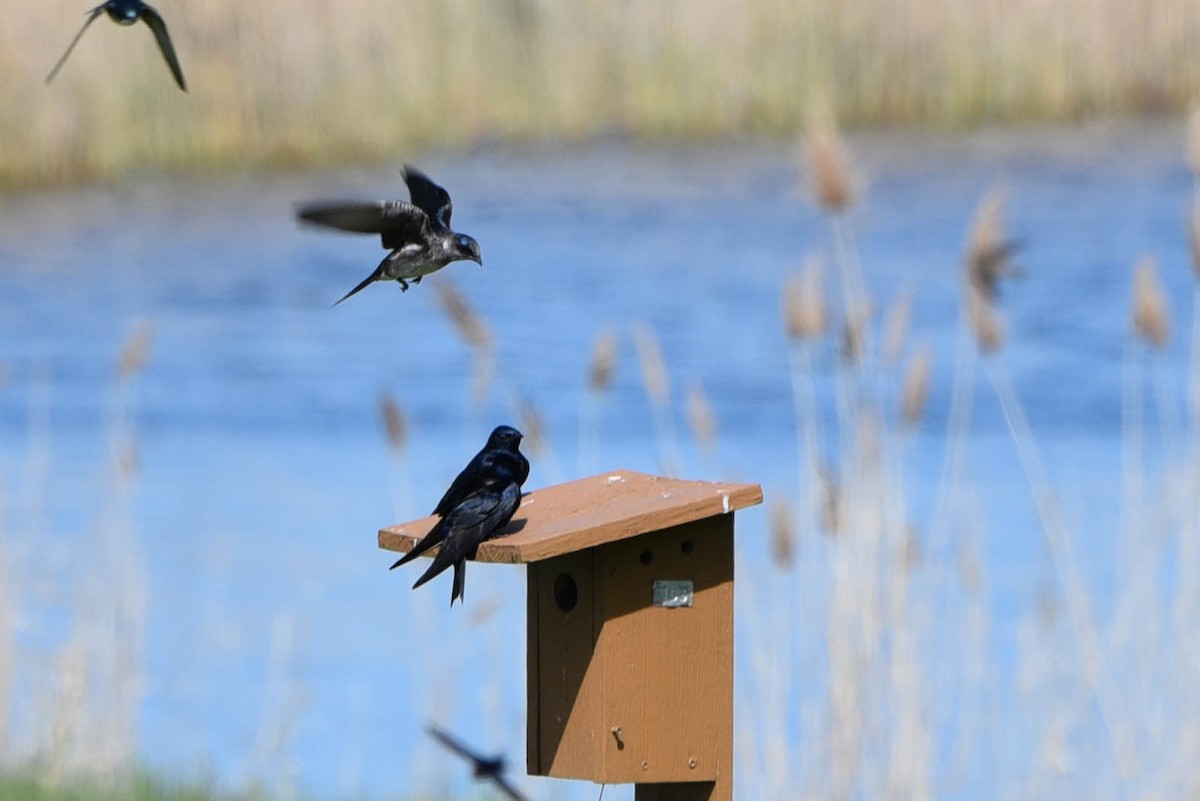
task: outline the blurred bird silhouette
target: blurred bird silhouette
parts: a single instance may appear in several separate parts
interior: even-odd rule
[[[419,283],[423,277],[455,261],[470,260],[482,265],[479,245],[472,237],[450,230],[452,203],[448,192],[414,167],[406,165],[401,172],[409,189],[411,201],[343,202],[310,201],[297,207],[297,217],[303,222],[350,232],[381,235],[383,247],[391,251],[371,274],[334,304],[339,304],[375,281],[393,280],[399,282],[402,291],[407,291],[410,282]]]
[[[486,482],[486,477],[481,467],[485,456],[491,454],[497,459],[510,461],[507,467],[514,477],[518,486],[523,485],[528,476],[530,467],[527,458],[518,450],[523,434],[512,426],[500,425],[493,430],[484,446],[455,478],[432,513],[443,518],[469,494],[483,488]],[[393,569],[414,559],[442,542],[446,532],[443,526],[435,526],[414,548],[392,565]]]
[[[514,801],[528,801],[503,776],[505,761],[503,757],[498,755],[490,758],[482,757],[448,734],[429,724],[426,732],[452,752],[463,758],[472,764],[473,778],[490,780],[504,793]]]
[[[479,470],[482,486],[459,500],[422,541],[439,536],[442,544],[428,569],[413,585],[413,589],[420,587],[450,567],[454,567],[451,602],[464,597],[466,560],[474,557],[480,543],[497,535],[508,523],[520,504],[521,494],[514,461],[509,454],[486,452],[480,461]]]
[[[186,92],[187,86],[164,21],[154,8],[138,0],[110,0],[90,10],[84,23],[64,53],[45,80],[47,84],[53,79],[65,62],[87,29],[102,13],[106,13],[110,19],[122,26],[131,26],[139,20],[144,21],[154,34],[158,46],[180,89]]]

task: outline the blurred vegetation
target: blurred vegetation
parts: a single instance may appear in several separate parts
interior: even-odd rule
[[[240,794],[235,796],[220,794],[213,789],[202,785],[187,785],[166,783],[146,776],[140,776],[127,781],[117,782],[92,780],[71,782],[51,781],[31,775],[0,775],[0,801],[217,801],[253,801],[264,797],[259,795]]]
[[[0,183],[11,185],[56,183],[126,172],[141,166],[200,169],[212,166],[325,164],[382,159],[419,147],[462,147],[482,142],[549,138],[570,140],[614,133],[657,140],[789,134],[802,125],[810,110],[821,106],[848,125],[912,124],[952,126],[1011,120],[1058,120],[1091,115],[1183,109],[1194,100],[1200,66],[1194,55],[1200,36],[1200,4],[1184,0],[1132,4],[1118,0],[900,0],[890,4],[861,0],[702,0],[641,3],[624,0],[448,0],[432,3],[386,0],[265,0],[255,3],[209,0],[157,4],[171,30],[192,94],[177,91],[146,27],[124,30],[100,19],[49,88],[42,81],[80,23],[90,2],[48,0],[22,7],[20,24],[0,28],[0,107]]]

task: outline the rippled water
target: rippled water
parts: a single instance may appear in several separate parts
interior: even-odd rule
[[[115,417],[122,412],[136,433],[139,470],[128,510],[138,575],[144,573],[146,613],[139,751],[151,767],[235,783],[257,777],[329,796],[361,792],[374,796],[459,783],[419,734],[429,717],[506,748],[518,766],[523,748],[523,579],[517,568],[471,566],[466,609],[447,610],[443,583],[410,594],[412,576],[391,574],[373,539],[377,527],[423,514],[496,422],[513,422],[509,399],[527,397],[543,414],[552,453],[535,459],[528,489],[610,467],[658,471],[661,445],[626,332],[644,322],[660,335],[677,401],[690,381],[703,382],[721,427],[715,456],[694,447],[681,410],[674,423],[684,476],[761,481],[769,496],[796,485],[796,452],[780,287],[808,253],[831,253],[827,224],[806,198],[793,149],[767,144],[670,150],[604,145],[578,149],[492,151],[419,160],[455,197],[455,227],[479,238],[486,267],[457,263],[402,296],[394,284],[376,285],[335,309],[329,305],[376,266],[377,241],[297,228],[291,204],[311,197],[401,197],[403,184],[394,169],[168,180],[151,176],[112,186],[5,196],[0,204],[0,472],[18,605],[17,651],[29,659],[52,653],[65,616],[93,565],[86,550],[123,509],[108,466]],[[853,140],[867,190],[851,217],[871,294],[881,304],[902,287],[915,291],[914,332],[931,340],[936,356],[929,417],[911,445],[909,479],[920,526],[939,476],[958,314],[958,270],[967,221],[985,189],[1002,185],[1026,276],[1004,290],[1009,338],[1003,357],[1062,490],[1066,512],[1084,531],[1113,517],[1119,470],[1121,366],[1128,320],[1130,267],[1145,252],[1158,258],[1180,332],[1187,329],[1192,283],[1181,219],[1192,181],[1182,162],[1179,125],[994,133],[962,138],[892,133]],[[996,405],[988,400],[976,408],[972,449],[987,529],[984,556],[998,654],[1010,649],[1014,619],[1047,577],[1031,503]],[[433,281],[451,278],[495,334],[499,386],[480,406],[471,401],[472,356],[438,306]],[[623,331],[615,383],[603,406],[596,459],[582,459],[579,444],[588,355],[594,336],[607,324]],[[764,511],[739,514],[739,575],[744,585],[768,570]],[[114,377],[115,358],[131,329],[145,321],[155,329],[148,365],[123,393]],[[405,458],[390,460],[376,406],[382,389],[395,394],[410,423]],[[1186,351],[1178,334],[1165,356],[1167,385],[1180,392]],[[820,391],[828,391],[833,355],[817,364]],[[1092,571],[1103,586],[1107,551],[1100,547]],[[739,667],[739,700],[746,697],[747,671]],[[564,786],[533,783],[542,798]]]

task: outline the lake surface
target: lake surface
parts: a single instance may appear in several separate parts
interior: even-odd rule
[[[795,494],[799,473],[781,288],[810,253],[833,259],[829,224],[806,196],[796,149],[775,143],[655,150],[627,145],[501,150],[417,161],[455,196],[455,227],[480,240],[485,266],[454,264],[402,295],[395,284],[377,284],[334,309],[331,304],[377,265],[378,240],[299,228],[291,217],[294,202],[320,197],[403,198],[398,164],[370,170],[179,179],[150,176],[108,186],[7,195],[0,200],[0,525],[16,613],[11,641],[18,676],[9,754],[28,757],[47,727],[64,645],[80,635],[97,650],[118,639],[136,671],[132,705],[137,759],[170,775],[205,776],[234,787],[256,782],[331,798],[466,790],[462,771],[425,740],[420,727],[434,719],[484,747],[507,752],[520,774],[524,744],[524,580],[521,569],[471,565],[465,607],[447,610],[448,580],[409,592],[416,570],[389,572],[390,556],[375,549],[376,528],[424,514],[496,423],[515,422],[512,398],[528,399],[543,417],[550,452],[535,455],[528,489],[616,467],[659,473],[673,441],[681,476],[759,481],[769,497]],[[1183,125],[1162,123],[953,136],[900,133],[851,139],[866,191],[849,218],[876,309],[903,288],[914,291],[913,335],[933,344],[934,365],[927,418],[906,443],[905,471],[914,526],[926,530],[941,473],[959,319],[960,265],[969,217],[986,190],[1002,185],[1025,276],[1002,290],[1008,340],[1000,359],[1038,437],[1101,610],[1110,601],[1121,499],[1122,379],[1128,341],[1131,268],[1144,253],[1157,258],[1174,322],[1172,342],[1153,365],[1170,421],[1183,419],[1193,284],[1183,220],[1193,181],[1182,160]],[[1001,677],[1017,664],[1018,625],[1054,577],[1023,472],[982,372],[967,457],[980,514],[988,650]],[[738,742],[761,728],[754,662],[775,590],[822,574],[819,561],[785,575],[770,563],[765,509],[738,513]],[[452,280],[495,337],[496,383],[482,403],[472,400],[473,357],[438,304],[434,282]],[[657,430],[628,332],[643,323],[659,334],[671,381],[674,435]],[[599,406],[598,445],[580,448],[590,347],[606,325],[621,333],[614,383]],[[949,795],[986,785],[990,772],[1024,766],[1020,715],[994,720],[979,747],[1001,767],[974,764]],[[719,424],[715,454],[696,447],[683,413],[686,386],[702,383]],[[145,370],[122,383],[115,372],[123,342],[144,323],[154,327]],[[378,417],[382,391],[395,396],[409,424],[402,458],[390,454]],[[813,369],[819,397],[831,408],[837,361],[832,347],[821,347]],[[590,784],[529,781],[535,797],[594,798]],[[136,476],[123,486],[112,466],[124,430],[136,444]],[[740,756],[738,783],[752,797],[763,794],[754,756]],[[1146,434],[1149,459],[1167,458],[1156,416]],[[800,755],[803,721],[783,726]],[[933,763],[951,747],[937,738]],[[821,535],[806,531],[801,552]]]

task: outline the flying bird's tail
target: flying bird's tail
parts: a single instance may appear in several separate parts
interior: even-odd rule
[[[380,280],[383,274],[383,263],[378,268],[365,279],[336,302],[334,306],[338,305],[350,297],[356,294],[375,281]]]
[[[104,5],[102,4],[87,12],[87,18],[65,51],[46,78],[44,83],[49,84],[59,71],[80,40],[87,29],[104,11]]]

